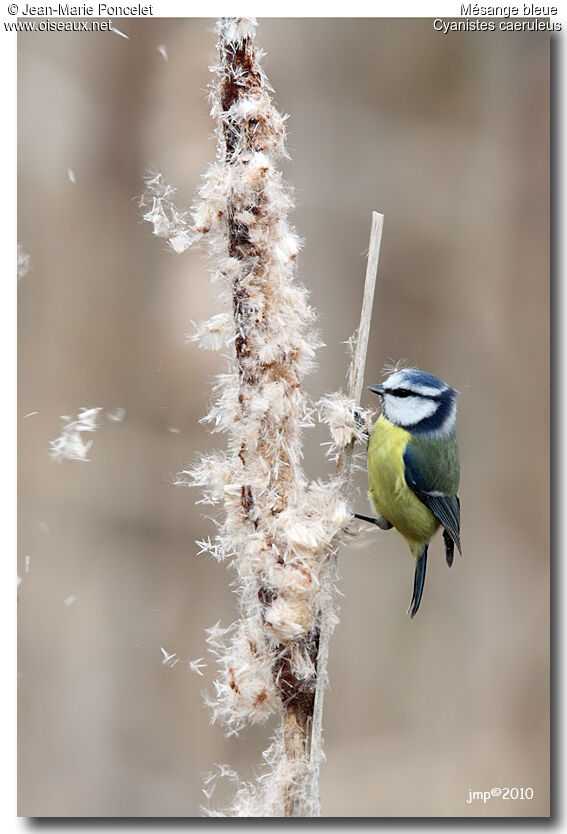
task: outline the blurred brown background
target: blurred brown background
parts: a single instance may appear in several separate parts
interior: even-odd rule
[[[411,593],[413,562],[399,536],[366,530],[341,556],[341,622],[333,639],[325,724],[327,762],[322,771],[322,805],[325,816],[535,816],[548,814],[548,592],[549,36],[545,33],[437,33],[429,20],[261,19],[257,41],[269,54],[264,63],[281,110],[290,113],[286,177],[295,187],[298,206],[292,219],[305,242],[298,278],[310,288],[326,347],[319,354],[320,370],[304,383],[313,397],[344,385],[345,341],[358,324],[371,210],[386,214],[367,375],[368,384],[380,380],[383,363],[402,358],[447,380],[459,390],[464,558],[447,571],[440,537],[432,545],[424,601],[414,622],[404,615]],[[212,20],[119,21],[129,41],[113,33],[42,33],[19,35],[19,240],[32,258],[32,270],[19,282],[19,814],[37,816],[199,816],[202,780],[214,763],[228,762],[249,778],[266,744],[268,727],[226,740],[220,727],[211,727],[201,694],[215,676],[210,661],[203,679],[187,669],[187,661],[207,655],[204,628],[236,616],[226,567],[197,554],[194,540],[215,533],[194,492],[171,486],[172,476],[202,452],[224,442],[200,425],[222,357],[183,343],[191,323],[218,312],[201,251],[173,256],[140,219],[136,201],[150,162],[179,188],[178,203],[188,205],[215,150],[206,97],[215,42]],[[123,423],[101,418],[88,463],[49,460],[49,441],[60,433],[60,417],[83,406],[125,407]],[[470,790],[532,786],[534,799],[467,804]],[[312,477],[329,474],[318,429],[306,438],[306,468]],[[162,664],[161,646],[182,660],[173,668]],[[361,472],[358,511],[367,509]]]

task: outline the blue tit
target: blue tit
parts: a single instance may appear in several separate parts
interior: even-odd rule
[[[458,491],[460,470],[458,449],[455,432],[457,391],[433,375],[417,369],[405,369],[394,372],[381,384],[370,386],[369,390],[381,396],[382,412],[373,427],[368,444],[368,468],[369,496],[379,515],[378,519],[355,515],[384,529],[396,528],[406,540],[416,561],[413,594],[408,610],[413,618],[419,609],[424,585],[429,542],[438,528],[442,525],[447,565],[452,566],[455,544],[461,554],[460,531],[460,505]]]

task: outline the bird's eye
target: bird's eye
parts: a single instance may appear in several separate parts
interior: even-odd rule
[[[404,398],[412,395],[412,392],[409,391],[405,389],[396,389],[389,392],[388,393],[392,394],[397,397]]]

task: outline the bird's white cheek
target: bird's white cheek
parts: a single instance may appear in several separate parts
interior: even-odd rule
[[[384,400],[384,411],[386,418],[392,422],[401,426],[412,426],[433,415],[437,409],[437,403],[432,399],[427,399],[411,396],[403,398],[385,395]]]

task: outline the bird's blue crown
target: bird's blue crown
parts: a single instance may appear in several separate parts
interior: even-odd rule
[[[458,392],[434,375],[417,369],[409,368],[393,372],[382,384],[369,388],[381,396],[384,416],[391,422],[413,433],[431,437],[452,435],[455,431],[456,409],[455,399]]]

